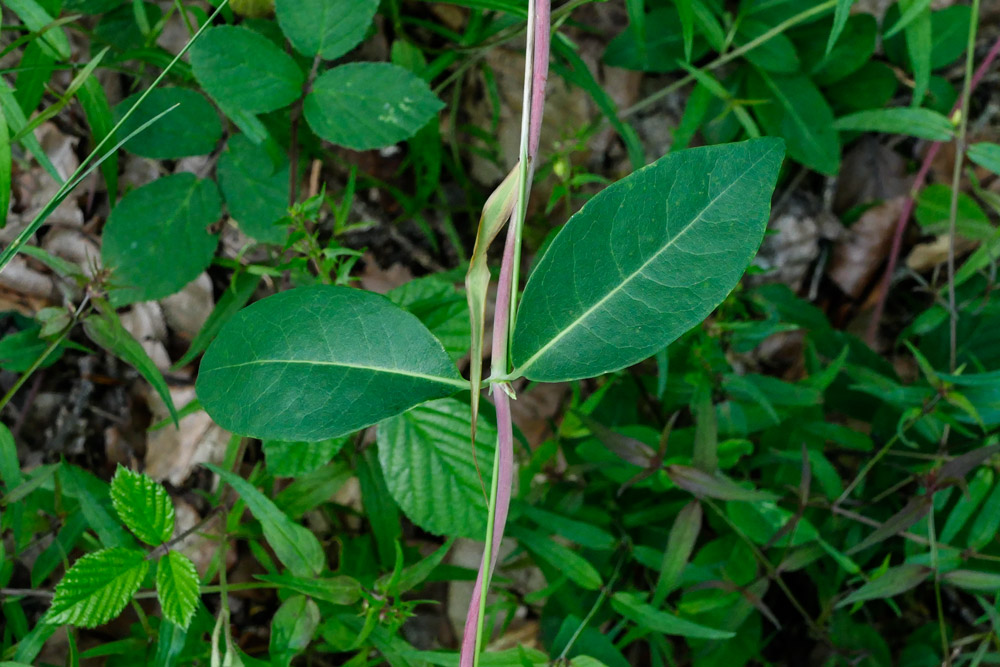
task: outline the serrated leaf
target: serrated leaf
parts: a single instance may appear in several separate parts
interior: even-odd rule
[[[318,56],[330,60],[340,57],[356,46],[364,37],[378,8],[379,0],[276,0],[275,9],[279,25],[297,51],[308,57]]]
[[[176,112],[168,114],[157,122],[155,131],[142,133],[127,141],[122,148],[136,155],[156,159],[171,159],[212,153],[222,135],[222,126],[217,112],[203,95],[193,90],[175,87],[153,89],[119,129],[120,136],[127,136],[152,119],[176,105]],[[135,104],[144,93],[137,93],[120,102],[114,109],[114,121],[118,122]]]
[[[352,63],[331,69],[318,77],[305,101],[304,114],[310,126],[317,135],[333,143],[355,150],[369,150],[393,145],[413,136],[437,114],[444,106],[425,81],[403,68],[387,63]]]
[[[537,381],[559,381],[586,378],[626,367],[653,355],[708,315],[736,285],[760,244],[769,214],[770,198],[783,157],[782,141],[768,137],[737,144],[693,149],[670,154],[604,190],[585,205],[559,233],[531,275],[519,309],[512,347],[515,373]]]
[[[486,528],[487,510],[483,489],[472,458],[470,413],[468,405],[457,400],[446,398],[421,405],[408,412],[381,423],[377,434],[379,458],[390,493],[404,513],[419,527],[436,534],[461,536],[479,540]],[[493,447],[497,437],[496,428],[481,417],[476,436],[476,455],[483,478],[489,480],[492,473]]]
[[[240,312],[224,326],[201,362],[196,388],[203,406],[216,422],[230,431],[263,439],[294,441],[317,441],[347,434],[404,411],[417,404],[468,388],[439,343],[417,318],[379,295],[346,287],[321,285],[295,289],[267,297]]]
[[[45,618],[47,623],[71,625],[87,628],[93,628],[108,622],[120,614],[140,585],[149,567],[143,551],[117,547],[85,555],[76,561],[56,587],[52,604]]]
[[[208,227],[221,218],[221,202],[216,185],[211,180],[198,180],[194,174],[180,173],[161,178],[131,192],[123,198],[111,213],[103,231],[101,256],[105,266],[112,270],[112,283],[115,287],[108,296],[115,306],[163,298],[179,291],[201,274],[211,262],[218,244],[219,235],[209,233]]]
[[[263,445],[268,471],[275,476],[291,477],[315,471],[330,461],[343,447],[349,441],[345,436],[316,442],[265,441]]]
[[[174,527],[174,508],[165,488],[148,476],[128,469],[119,465],[110,487],[113,508],[124,524],[142,541],[156,547],[172,538]]]
[[[735,633],[703,626],[662,611],[651,605],[647,604],[636,594],[620,592],[615,594],[612,598],[612,606],[616,611],[643,628],[667,635],[706,639],[728,639],[734,637]]]
[[[912,589],[927,579],[931,572],[930,568],[922,565],[912,564],[906,564],[891,568],[880,576],[870,581],[848,595],[837,604],[838,608],[859,602],[876,599],[888,599]]]
[[[161,373],[139,342],[125,329],[117,315],[107,304],[95,301],[98,312],[86,318],[83,324],[84,330],[90,339],[112,354],[135,368],[150,384],[165,403],[176,425],[179,418],[167,385]]]
[[[158,562],[156,577],[157,595],[165,618],[166,618],[184,630],[188,627],[196,609],[199,597],[200,580],[194,564],[187,556],[175,551],[168,551]]]
[[[319,575],[326,567],[326,556],[318,539],[311,531],[295,523],[268,498],[251,484],[237,475],[210,464],[203,464],[209,469],[216,473],[237,492],[255,518],[260,522],[265,538],[279,559],[295,576],[312,577]]]
[[[954,127],[948,118],[933,110],[922,108],[898,108],[864,110],[836,119],[834,126],[837,130],[844,131],[879,132],[890,134],[902,134],[937,141],[950,141],[954,132]]]
[[[286,158],[276,165],[264,146],[256,144],[244,134],[237,134],[229,138],[225,149],[219,157],[217,172],[220,188],[226,200],[227,208],[243,232],[264,243],[283,244],[287,236],[287,230],[276,223],[288,216],[289,202],[289,165]]]
[[[304,75],[293,59],[267,38],[245,27],[219,26],[206,30],[191,49],[191,65],[195,77],[207,93],[225,109],[236,109],[249,114],[266,113],[283,107],[293,102],[301,95]]]

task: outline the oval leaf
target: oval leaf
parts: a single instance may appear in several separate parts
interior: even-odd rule
[[[440,344],[416,317],[391,304],[385,297],[343,286],[313,286],[280,293],[257,302],[236,315],[222,330],[203,358],[196,387],[201,404],[219,424],[230,431],[263,439],[298,441],[318,441],[343,435],[400,413],[420,403],[468,389]]]
[[[153,546],[158,546],[171,538],[174,530],[174,508],[165,488],[146,475],[132,471],[119,465],[115,475],[111,482],[110,491],[113,508],[125,525],[142,541]]]
[[[425,404],[378,425],[378,444],[379,458],[390,493],[403,511],[415,524],[432,533],[481,539],[487,524],[487,508],[482,485],[473,460],[471,448],[471,421],[469,405],[455,399],[444,399]],[[476,456],[483,478],[489,480],[492,471],[493,447],[497,435],[495,426],[481,418],[476,433]]]
[[[708,315],[736,285],[760,244],[768,218],[771,195],[783,157],[782,140],[768,138],[673,153],[602,191],[566,224],[530,276],[518,314],[511,353],[518,373],[533,380],[555,382],[591,377],[628,366],[653,355]]]
[[[331,60],[347,53],[363,39],[378,8],[379,0],[276,0],[275,7],[277,18],[282,30],[297,51],[309,57],[318,55],[324,59]]]
[[[265,37],[247,28],[231,26],[220,26],[207,29],[191,50],[191,62],[194,75],[206,92],[224,108],[252,114],[269,112],[288,105],[301,95],[304,78],[303,73],[293,59]]]
[[[124,149],[139,156],[156,159],[171,159],[211,153],[222,135],[222,127],[216,110],[204,96],[192,90],[174,87],[154,89],[118,130],[118,136],[128,136],[145,124],[177,104],[177,109],[156,121],[154,131],[141,132],[124,144]],[[114,121],[119,122],[143,94],[138,93],[127,98],[114,108]]]
[[[432,92],[426,82],[401,67],[387,63],[352,63],[329,70],[315,81],[312,92],[306,97],[304,108],[305,117],[316,134],[333,143],[356,150],[368,150],[392,145],[411,137],[432,119],[444,105]]]
[[[255,144],[245,134],[237,134],[230,138],[225,149],[219,157],[217,172],[219,183],[230,213],[236,220],[241,231],[264,243],[282,244],[287,236],[287,230],[277,223],[288,215],[289,201],[289,165],[286,158],[276,166],[264,146]]]
[[[208,233],[208,226],[218,221],[221,215],[221,201],[214,183],[207,180],[200,181],[191,173],[180,173],[156,180],[126,195],[110,215],[103,233],[102,262],[113,271],[112,283],[117,287],[108,295],[114,306],[163,298],[177,292],[200,275],[211,262],[218,244],[218,235]]]

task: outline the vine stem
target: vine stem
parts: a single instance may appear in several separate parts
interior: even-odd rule
[[[893,238],[889,256],[879,289],[879,296],[866,333],[866,340],[870,346],[874,344],[880,322],[884,313],[892,277],[895,272],[901,250],[902,238],[913,212],[917,195],[924,186],[932,164],[943,146],[943,142],[934,142],[928,150],[915,177],[913,184],[901,210]],[[969,94],[975,90],[997,58],[1000,54],[1000,37],[995,42],[970,80],[967,80]],[[963,100],[969,96],[964,94],[952,107],[951,116],[962,110]]]
[[[491,366],[491,377],[507,376],[509,368],[508,352],[515,319],[519,281],[521,241],[535,159],[539,144],[549,63],[551,31],[551,0],[529,0],[520,151],[519,159],[520,181],[518,195],[506,237],[495,306]],[[510,403],[512,391],[505,382],[494,382],[491,389],[496,409],[498,433],[491,482],[484,553],[468,610],[461,648],[460,667],[478,667],[484,641],[486,599],[508,516],[513,482],[513,429]]]

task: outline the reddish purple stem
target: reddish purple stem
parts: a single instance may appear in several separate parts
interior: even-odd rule
[[[533,161],[538,152],[544,107],[549,65],[551,33],[550,29],[551,19],[551,0],[538,0],[535,10],[536,18],[536,27],[533,60],[533,75],[530,126],[529,157]]]
[[[915,207],[915,198],[924,185],[932,164],[943,144],[935,141],[930,147],[923,161],[901,211],[894,234],[886,269],[879,288],[879,297],[866,334],[866,339],[869,345],[874,345],[875,340],[887,300],[892,277],[895,271],[900,253],[904,232]],[[970,92],[976,88],[992,64],[1000,54],[1000,38],[994,44],[976,71],[970,83]],[[962,100],[960,96],[952,108],[951,116],[962,107]],[[961,159],[960,155],[955,159]]]

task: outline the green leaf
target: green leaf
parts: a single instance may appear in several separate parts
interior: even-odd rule
[[[111,134],[115,124],[112,111],[106,94],[97,77],[92,75],[78,91],[77,98],[85,115],[92,134],[91,145],[96,148]],[[118,154],[115,150],[100,166],[109,196],[109,204],[113,207],[117,204],[118,184]],[[107,145],[114,145],[113,141],[109,139]]]
[[[937,141],[949,141],[953,136],[954,128],[950,120],[942,114],[923,108],[898,108],[891,108],[860,111],[837,119],[833,125],[837,130],[844,131],[879,132],[890,134],[902,134]]]
[[[331,69],[318,77],[305,101],[304,114],[310,126],[317,135],[333,143],[355,150],[366,150],[390,146],[413,136],[437,114],[444,106],[425,81],[401,67],[387,63],[352,63]]]
[[[122,125],[119,131],[123,137],[129,135],[145,123],[172,107],[177,106],[176,112],[168,114],[156,124],[155,131],[142,133],[125,143],[124,149],[139,156],[156,159],[171,159],[212,153],[222,135],[222,127],[216,110],[199,92],[185,88],[169,87],[152,90],[142,103]],[[114,121],[118,122],[135,104],[144,93],[138,93],[125,99],[114,108]]]
[[[313,577],[319,575],[326,567],[326,558],[323,548],[315,535],[309,530],[293,521],[277,507],[274,503],[251,484],[237,475],[208,463],[204,466],[216,473],[238,493],[252,514],[261,524],[264,536],[279,559],[294,575],[302,577]]]
[[[218,301],[207,319],[182,358],[175,363],[171,370],[179,369],[192,361],[205,350],[221,329],[239,310],[243,308],[252,296],[260,282],[260,276],[246,272],[234,274],[231,284],[220,296]]]
[[[512,348],[515,373],[539,381],[561,381],[590,377],[629,366],[655,353],[707,316],[735,286],[760,245],[768,217],[770,198],[783,156],[782,141],[770,138],[672,153],[608,188],[589,201],[561,230],[529,278],[519,310]]]
[[[967,590],[976,591],[984,591],[994,593],[1000,589],[1000,574],[992,572],[984,572],[960,569],[961,570],[953,570],[942,575],[943,580],[950,584]]]
[[[950,544],[972,516],[983,501],[993,485],[994,474],[991,468],[983,467],[978,470],[969,483],[966,494],[960,496],[948,516],[940,535],[940,542]]]
[[[800,62],[795,47],[789,38],[783,34],[777,34],[744,54],[745,58],[758,67],[768,71],[783,73],[793,73],[799,70]],[[761,37],[772,29],[772,26],[765,22],[753,19],[745,19],[740,21],[736,36],[736,42],[740,45],[748,43]]]
[[[730,501],[762,502],[777,500],[778,497],[771,493],[746,488],[720,473],[710,474],[698,469],[679,465],[669,465],[667,469],[667,475],[676,485],[699,497],[706,497]]]
[[[903,3],[899,4],[905,8],[905,10],[894,24],[884,32],[883,38],[888,39],[907,27],[925,11],[929,9],[931,4],[931,0],[912,0],[907,6]]]
[[[207,29],[191,49],[191,64],[195,77],[207,93],[226,110],[233,109],[252,114],[270,112],[288,105],[300,97],[304,80],[304,74],[292,58],[266,37],[245,27],[220,26]]]
[[[287,667],[295,656],[304,651],[312,640],[320,623],[321,617],[319,609],[314,601],[304,595],[294,595],[285,600],[273,616],[269,649],[272,663],[276,667]]]
[[[361,584],[356,580],[346,576],[323,578],[311,577],[307,578],[297,577],[287,574],[269,574],[267,575],[255,575],[255,578],[274,584],[280,587],[306,595],[315,599],[338,605],[352,605],[360,599],[362,594]]]
[[[602,578],[595,568],[584,558],[575,552],[544,534],[524,527],[518,524],[510,525],[510,536],[515,538],[540,561],[548,564],[557,574],[565,576],[579,586],[587,590],[599,590],[603,584]]]
[[[800,74],[780,76],[759,71],[750,77],[749,94],[752,98],[764,99],[769,101],[753,107],[762,126],[769,134],[782,137],[786,140],[788,155],[808,167],[826,174],[835,174],[839,168],[840,154],[839,135],[833,127],[834,120],[833,113],[822,94],[809,78]]]
[[[45,618],[47,623],[93,628],[108,622],[119,615],[139,587],[148,570],[149,564],[142,551],[118,547],[87,554],[76,561],[56,587],[52,604]]]
[[[316,442],[307,442],[265,441],[263,445],[268,471],[275,476],[292,477],[315,471],[330,461],[343,447],[349,441],[345,436]]]
[[[845,79],[869,62],[876,48],[878,27],[876,17],[866,13],[859,13],[850,17],[846,23],[842,36],[831,52],[825,52],[823,42],[827,24],[823,22],[810,26],[806,26],[796,33],[795,42],[800,51],[804,72],[809,74],[817,85],[824,87]]]
[[[167,406],[175,423],[179,420],[167,385],[161,373],[140,344],[122,325],[116,313],[108,305],[103,305],[98,312],[86,318],[83,324],[85,333],[98,345],[135,368],[152,386]]]
[[[647,604],[637,594],[620,592],[613,595],[612,600],[612,606],[616,611],[642,628],[666,635],[716,640],[734,638],[735,633],[703,626],[662,611],[651,605]]]
[[[280,293],[250,305],[226,324],[203,358],[196,386],[198,396],[208,413],[227,430],[263,439],[316,441],[344,435],[404,411],[417,404],[468,388],[441,346],[415,316],[398,308],[382,296],[346,287],[312,286]]]
[[[826,47],[826,53],[829,54],[839,38],[845,26],[850,15],[850,10],[854,0],[838,0],[835,10],[834,20],[833,24]]]
[[[994,541],[1000,528],[1000,484],[997,484],[982,505],[969,531],[967,542],[968,547],[975,550],[980,550]]]
[[[870,581],[848,595],[835,606],[841,607],[868,600],[890,598],[912,589],[924,581],[932,571],[926,566],[914,564],[904,564],[887,570],[884,574]]]
[[[4,5],[20,18],[23,23],[34,33],[41,33],[40,40],[44,50],[51,56],[61,61],[69,61],[71,54],[71,47],[68,39],[61,27],[53,27],[54,19],[45,9],[34,0],[5,0]]]
[[[12,155],[9,128],[2,107],[0,107],[0,229],[6,226],[8,212],[10,207],[12,176]]]
[[[124,524],[141,540],[149,545],[156,546],[166,542],[172,537],[174,529],[174,508],[165,488],[147,475],[132,471],[119,465],[110,486],[112,503],[115,511]]]
[[[487,511],[483,488],[473,460],[469,406],[455,399],[443,399],[422,405],[379,425],[377,434],[379,458],[391,495],[402,510],[415,524],[434,534],[459,536],[480,539],[486,527]],[[481,417],[476,436],[476,456],[483,479],[489,479],[492,473],[493,447],[497,436],[495,426]]]
[[[286,228],[275,224],[288,216],[289,200],[289,165],[286,158],[276,165],[264,146],[256,144],[244,134],[236,134],[230,138],[218,161],[217,171],[219,183],[231,216],[235,218],[241,230],[261,242],[283,245],[287,236]]]
[[[308,57],[318,56],[330,60],[340,57],[359,44],[364,37],[378,8],[379,0],[276,0],[275,9],[279,25],[297,51]]]
[[[1000,145],[988,142],[980,142],[970,146],[967,153],[968,158],[974,163],[987,169],[995,174],[1000,174]]]
[[[208,180],[198,180],[194,174],[179,173],[156,180],[126,195],[110,215],[103,234],[102,261],[113,273],[112,283],[119,287],[111,292],[110,299],[117,306],[143,301],[155,300],[174,294],[199,276],[210,265],[218,244],[218,236],[209,232],[207,228],[221,217],[221,203],[215,183]]]
[[[899,6],[904,15],[912,9],[917,8],[916,15],[905,27],[905,33],[906,45],[914,75],[914,91],[911,106],[919,107],[929,88],[932,66],[932,30],[931,11],[927,0],[899,0]]]
[[[683,571],[689,560],[701,530],[703,513],[699,501],[692,501],[679,512],[670,531],[666,548],[664,552],[653,599],[653,607],[659,607],[676,586]]]
[[[390,291],[386,295],[392,302],[413,314],[423,323],[440,342],[451,359],[457,361],[469,353],[470,325],[466,300],[461,293],[452,283],[437,276],[428,276],[411,280],[403,285]]]
[[[644,29],[640,32],[630,26],[610,41],[603,56],[604,62],[608,65],[627,69],[654,72],[668,72],[677,69],[683,61],[697,60],[706,50],[706,44],[700,39],[693,39],[691,58],[687,57],[685,46],[685,27],[677,8],[672,2],[670,6],[655,8],[644,16]]]
[[[695,17],[693,4],[695,0],[677,0],[675,3],[682,29],[685,61],[690,62],[692,58],[694,38],[694,29]]]
[[[168,551],[158,562],[156,577],[157,594],[164,617],[184,630],[189,626],[197,606],[200,595],[199,591],[200,581],[195,565],[187,556],[175,551]]]

